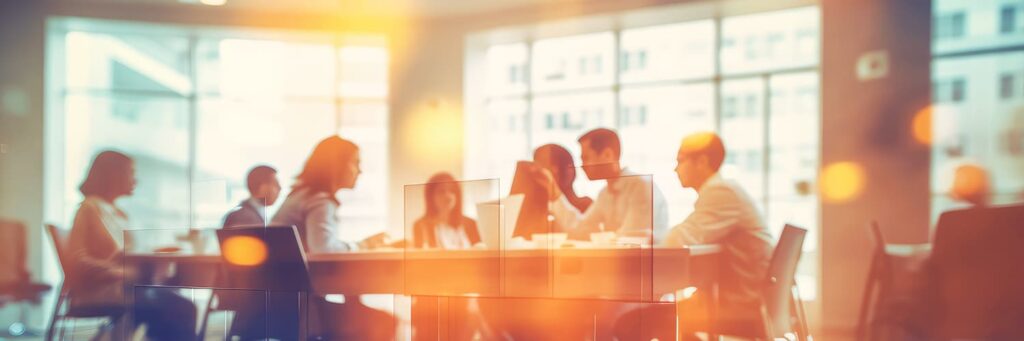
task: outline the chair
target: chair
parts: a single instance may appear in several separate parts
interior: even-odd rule
[[[620,318],[615,332],[619,339],[672,339],[672,334],[683,335],[698,331],[706,331],[715,339],[714,335],[722,335],[761,340],[790,339],[809,340],[809,331],[804,311],[795,282],[795,275],[807,230],[786,224],[773,253],[760,292],[760,301],[747,307],[734,308],[736,314],[741,316],[719,317],[713,321],[700,321],[700,317],[692,318],[684,312],[689,310],[703,314],[704,307],[694,310],[690,307],[691,303],[708,304],[709,297],[696,295],[692,296],[684,291],[676,295],[677,299],[674,307],[655,304],[643,314],[643,308],[626,314],[633,316]],[[671,331],[673,322],[678,326],[695,325],[700,328]],[[628,326],[643,323],[648,324],[647,330],[637,330]],[[679,321],[673,321],[665,316],[676,316]],[[643,322],[637,320],[638,316],[647,320]],[[710,322],[710,326],[703,324]],[[683,312],[677,316],[677,312]]]
[[[802,251],[802,247],[807,230],[786,224],[772,255],[762,293],[761,315],[764,328],[764,333],[763,337],[767,340],[778,338],[790,339],[789,335],[794,334],[800,340],[809,340],[809,334],[806,317],[795,281],[795,274]]]
[[[86,319],[104,319],[103,328],[109,327],[118,319],[128,311],[124,306],[73,306],[69,304],[73,298],[73,294],[66,285],[66,281],[62,281],[58,297],[55,303],[52,316],[45,336],[44,341],[50,341],[54,339],[54,335],[59,331],[63,332],[62,322],[67,320]],[[71,265],[66,249],[67,238],[63,232],[54,225],[47,224],[45,227],[51,238],[62,272],[66,275]]]
[[[241,294],[247,292],[252,293],[265,302],[263,316],[274,318],[265,321],[267,337],[302,340],[307,338],[309,295],[312,291],[308,265],[295,227],[260,227],[223,229],[216,231],[221,247],[222,268],[219,282],[221,286],[217,291],[236,290]],[[238,331],[233,325],[227,337],[236,336]],[[260,313],[248,308],[249,313]],[[288,314],[297,308],[297,314]],[[298,306],[288,304],[298,302]]]
[[[898,282],[907,283],[911,280],[907,277],[897,281],[899,275],[913,276],[911,269],[898,266],[904,264],[911,264],[924,259],[931,252],[930,244],[887,244],[880,226],[875,220],[870,223],[870,231],[875,243],[872,259],[863,295],[857,330],[857,340],[879,340],[883,338],[879,333],[883,331],[881,323],[898,323],[893,315],[899,316],[899,312],[892,311],[902,303],[907,305],[914,288],[897,286]]]
[[[12,303],[22,304],[28,303],[39,305],[42,295],[52,289],[49,285],[32,282],[26,263],[26,247],[25,226],[17,222],[0,220],[0,261],[0,307]],[[6,329],[8,336],[19,336],[37,333],[28,331],[24,323],[25,317],[24,305],[21,305],[19,320],[11,323]]]
[[[925,268],[920,309],[919,313],[914,315],[923,317],[913,328],[928,340],[1024,340],[1024,289],[1024,226],[1024,205],[980,207],[945,212],[940,216],[935,232],[931,256]]]

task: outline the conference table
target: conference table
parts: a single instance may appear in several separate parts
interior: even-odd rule
[[[461,297],[527,299],[578,299],[646,303],[671,302],[672,295],[688,287],[704,291],[717,304],[717,287],[721,247],[717,245],[698,245],[676,248],[633,246],[567,247],[499,250],[439,250],[389,249],[347,253],[311,254],[306,258],[313,290],[320,294],[360,295],[365,294],[391,294],[421,297]],[[216,277],[223,258],[218,253],[149,253],[131,252],[125,254],[126,265],[138,267],[157,267],[172,264],[176,272],[174,286],[197,288],[218,288]],[[164,284],[147,277],[139,277],[130,286],[160,286]],[[709,304],[709,316],[715,317],[716,304]]]

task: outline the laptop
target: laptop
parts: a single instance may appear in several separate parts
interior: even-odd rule
[[[502,199],[477,203],[478,220],[477,221],[482,242],[490,249],[499,250],[512,238],[523,202],[524,194],[513,194]]]

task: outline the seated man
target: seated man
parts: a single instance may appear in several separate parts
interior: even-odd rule
[[[224,220],[223,227],[254,226],[266,226],[267,216],[266,212],[267,208],[275,203],[279,195],[281,188],[280,184],[276,176],[277,173],[275,169],[268,166],[263,165],[257,166],[250,170],[247,176],[247,187],[251,197],[245,200],[240,203],[227,214]]]
[[[772,251],[772,238],[750,196],[734,182],[723,179],[718,172],[725,158],[725,149],[722,140],[714,133],[706,132],[694,134],[684,138],[678,153],[676,171],[682,187],[697,189],[698,197],[693,212],[681,223],[671,228],[662,244],[666,246],[679,246],[695,244],[721,244],[724,250],[723,269],[720,279],[720,326],[726,333],[735,332],[742,335],[756,334],[758,329],[760,296],[759,289],[765,277]],[[660,339],[674,339],[674,320],[664,316],[674,316],[676,307],[672,305],[662,305],[653,308],[657,312],[642,314],[653,320],[644,324],[663,326],[654,330],[645,331]],[[616,333],[637,336],[640,312],[634,311],[620,319]],[[687,322],[688,330],[707,330],[706,322],[701,320],[703,309],[694,308],[695,316],[679,316]],[[693,299],[696,305],[707,304],[699,292]]]
[[[667,214],[665,201],[661,193],[654,185],[651,178],[634,174],[621,167],[619,162],[621,153],[620,141],[616,132],[600,127],[580,136],[582,168],[590,180],[605,180],[608,184],[598,195],[595,202],[582,212],[576,208],[562,192],[550,173],[545,172],[548,178],[546,186],[551,190],[549,197],[551,201],[549,209],[557,226],[568,233],[575,239],[589,239],[590,233],[605,231],[614,231],[622,235],[648,236],[653,231],[655,242],[660,240],[667,226]]]

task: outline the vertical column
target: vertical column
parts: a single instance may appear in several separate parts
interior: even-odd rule
[[[931,0],[890,1],[886,0],[847,1],[843,0],[822,0],[822,30],[821,94],[822,102],[822,166],[826,168],[839,162],[849,162],[863,172],[848,175],[865,181],[855,194],[838,200],[829,200],[827,190],[822,199],[821,234],[822,270],[822,324],[829,332],[850,333],[856,321],[860,295],[870,261],[871,243],[868,232],[868,222],[877,219],[894,242],[922,242],[928,238],[930,148],[914,141],[910,132],[913,115],[930,104],[930,50]],[[859,179],[840,178],[835,180],[845,186]],[[822,181],[823,188],[830,184]]]

